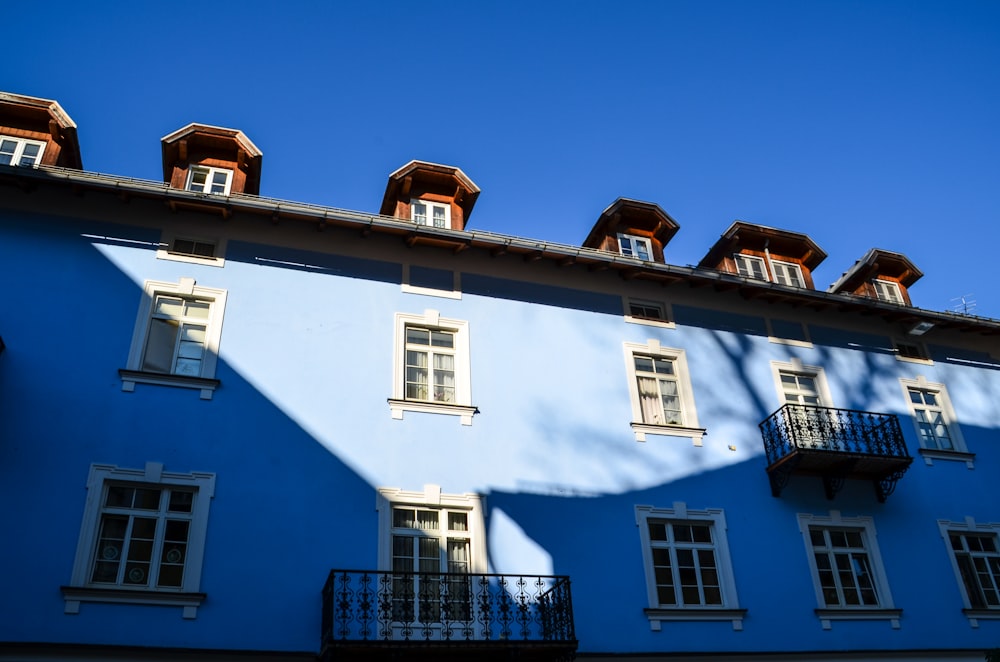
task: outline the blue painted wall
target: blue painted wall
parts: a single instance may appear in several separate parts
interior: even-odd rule
[[[544,271],[514,261],[394,247],[289,226],[213,225],[211,231],[230,235],[224,268],[157,259],[158,223],[207,222],[197,218],[137,214],[135,226],[5,212],[0,217],[0,276],[6,284],[0,329],[8,348],[0,357],[0,517],[7,541],[0,549],[7,600],[0,601],[0,641],[41,641],[315,652],[319,645],[320,591],[330,568],[377,568],[376,488],[418,490],[430,482],[448,493],[486,494],[491,568],[501,572],[570,574],[580,652],[882,650],[992,647],[1000,640],[1000,620],[970,626],[936,520],[1000,522],[997,479],[1000,371],[962,357],[990,358],[979,348],[936,348],[934,365],[898,361],[878,319],[862,330],[825,316],[809,326],[812,347],[771,342],[765,317],[776,308],[683,289],[656,290],[675,305],[676,329],[625,322],[617,282]],[[177,607],[83,604],[78,615],[65,615],[59,586],[69,583],[92,462],[139,469],[148,461],[162,462],[167,471],[216,473],[202,578],[207,597],[195,620],[183,620]],[[819,479],[794,478],[779,500],[770,496],[758,424],[780,405],[770,363],[795,359],[824,368],[835,406],[899,414],[911,454],[919,447],[898,379],[920,376],[947,386],[976,468],[957,462],[914,463],[886,504],[877,504],[870,484],[849,482],[833,503],[825,500]],[[727,622],[664,623],[662,632],[651,632],[635,505],[666,507],[680,501],[692,509],[724,508],[740,606],[749,609],[741,632]],[[228,292],[215,397],[202,402],[196,391],[138,384],[134,393],[123,392],[117,370],[125,366],[144,279],[176,282],[183,276]],[[796,513],[828,514],[833,507],[847,516],[872,516],[896,608],[904,609],[900,630],[884,622],[839,622],[822,631]],[[481,410],[469,427],[455,417],[407,412],[403,420],[390,419],[394,314],[428,310],[470,323],[473,404]],[[700,424],[709,430],[702,447],[672,436],[635,441],[622,343],[650,340],[685,350]],[[402,260],[414,261],[413,285],[450,283],[449,271],[461,273],[461,299],[404,293]]]

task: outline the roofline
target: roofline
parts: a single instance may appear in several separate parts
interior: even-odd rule
[[[459,167],[418,160],[412,160],[388,175],[390,180],[399,179],[404,177],[412,171],[418,168],[424,168],[444,174],[452,175],[459,179],[469,190],[469,192],[477,194],[482,191]]]
[[[25,105],[48,110],[50,114],[58,120],[63,128],[69,128],[76,129],[77,125],[60,105],[57,101],[43,98],[21,95],[0,91],[0,101]]]
[[[125,199],[131,195],[163,200],[169,204],[187,203],[192,207],[231,214],[237,211],[268,217],[276,222],[282,219],[312,222],[321,227],[332,225],[356,228],[364,234],[377,233],[400,236],[409,245],[423,242],[460,252],[473,247],[489,250],[494,257],[510,252],[531,261],[547,259],[562,267],[580,264],[593,271],[609,269],[617,271],[625,280],[646,280],[663,284],[686,282],[693,287],[712,286],[718,290],[736,290],[747,299],[759,298],[769,302],[784,301],[818,310],[827,308],[878,314],[887,320],[909,324],[927,320],[939,327],[978,332],[984,335],[1000,335],[1000,320],[948,312],[939,312],[884,302],[855,295],[797,288],[748,278],[717,270],[647,262],[606,251],[483,231],[454,230],[430,227],[393,217],[244,194],[210,195],[174,188],[166,183],[49,166],[30,168],[0,165],[0,177],[29,181],[22,186],[29,189],[33,182],[103,190]]]
[[[189,123],[189,124],[161,138],[161,143],[168,144],[176,141],[186,136],[199,131],[232,138],[238,142],[249,152],[252,157],[258,157],[263,155],[262,151],[241,130],[199,123]]]
[[[866,267],[870,267],[875,261],[876,255],[881,254],[891,256],[895,259],[899,259],[909,264],[914,273],[913,283],[923,277],[923,272],[910,261],[908,257],[901,253],[877,248],[872,248],[867,251],[864,256],[858,260],[848,269],[832,284],[827,289],[828,292],[834,293],[854,276],[858,272]]]

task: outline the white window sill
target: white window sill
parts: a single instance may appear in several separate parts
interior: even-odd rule
[[[122,379],[122,391],[133,392],[136,383],[185,388],[200,390],[200,398],[204,400],[212,399],[214,390],[220,385],[220,381],[216,379],[199,378],[160,373],[156,373],[119,369],[119,373]]]
[[[197,618],[197,609],[207,597],[205,593],[138,590],[115,588],[101,588],[62,586],[61,590],[65,601],[65,614],[78,614],[81,602],[100,603],[116,603],[183,607],[183,619],[193,619]]]
[[[823,629],[828,630],[832,629],[831,621],[838,620],[889,620],[893,629],[899,629],[902,609],[872,608],[826,608],[814,610],[819,618]]]
[[[977,609],[962,609],[963,613],[968,619],[971,627],[978,628],[979,625],[978,620],[1000,620],[1000,609]]]
[[[746,609],[711,608],[648,608],[643,610],[650,621],[652,631],[661,631],[661,621],[731,621],[734,632],[743,630],[743,619],[747,611]]]
[[[923,458],[928,466],[933,466],[933,460],[954,461],[965,462],[968,469],[974,469],[975,454],[961,451],[932,449],[922,448],[918,451]]]
[[[629,315],[624,316],[625,321],[631,323],[658,327],[662,328],[675,329],[676,325],[674,322],[668,319],[664,319],[644,317]]]
[[[658,436],[670,436],[688,438],[692,440],[694,446],[698,447],[702,446],[702,437],[707,433],[707,429],[687,427],[676,425],[657,425],[634,422],[632,422],[631,426],[635,434],[636,441],[641,442],[645,442],[647,433]]]
[[[461,425],[471,425],[473,415],[478,414],[479,410],[474,406],[394,399],[388,399],[392,418],[402,420],[405,411],[424,413],[428,413],[452,415],[461,417]]]

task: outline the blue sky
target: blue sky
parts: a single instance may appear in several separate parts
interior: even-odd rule
[[[0,61],[0,90],[57,99],[78,124],[85,169],[151,179],[161,179],[159,138],[192,121],[241,128],[265,152],[261,195],[377,212],[388,174],[413,158],[460,166],[483,190],[469,228],[579,245],[603,209],[620,195],[655,202],[682,225],[665,252],[670,264],[695,264],[735,218],[807,233],[830,255],[814,275],[823,290],[872,246],[905,253],[926,275],[910,290],[916,306],[950,311],[956,297],[972,294],[977,315],[1000,318],[994,259],[1000,228],[1000,1],[839,1],[485,2],[49,2],[43,7],[17,0],[4,7],[5,56]]]

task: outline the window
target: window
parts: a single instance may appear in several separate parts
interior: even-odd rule
[[[39,141],[0,135],[0,165],[31,166],[38,166],[47,143]]]
[[[760,280],[768,280],[765,267],[764,260],[760,257],[743,254],[735,254],[734,259],[737,268],[737,272],[740,276]]]
[[[774,276],[774,281],[779,284],[789,286],[801,288],[805,287],[805,284],[800,266],[797,264],[772,260],[771,264]]]
[[[202,236],[195,234],[177,234],[168,230],[163,233],[157,253],[157,258],[205,265],[223,267],[225,262],[224,257],[226,243],[224,239]]]
[[[232,174],[231,170],[221,168],[201,166],[191,166],[189,171],[186,189],[190,191],[226,195],[230,193]]]
[[[440,318],[437,311],[429,310],[422,315],[397,314],[393,396],[389,401],[393,418],[401,419],[405,410],[460,415],[463,424],[469,425],[476,408],[471,406],[468,327],[468,322]]]
[[[966,615],[973,627],[978,627],[977,620],[983,618],[996,619],[1000,617],[1000,524],[978,525],[971,517],[962,522],[951,522],[943,520],[938,521],[941,534],[946,544],[961,591]]]
[[[900,379],[912,417],[921,447],[921,453],[929,463],[933,459],[955,459],[968,462],[970,469],[975,455],[967,452],[947,391],[943,385],[931,383],[921,376],[916,380]]]
[[[893,628],[898,628],[901,611],[893,609],[893,604],[879,554],[873,521],[868,517],[849,518],[841,517],[839,511],[831,511],[830,517],[799,514],[799,526],[804,539],[818,603],[817,614],[823,623],[824,629],[829,629],[831,620],[846,619],[884,619],[892,621]]]
[[[646,574],[649,607],[646,611],[654,630],[659,630],[661,620],[732,620],[734,629],[741,629],[744,610],[739,610],[726,536],[726,525],[723,510],[687,511],[686,504],[677,502],[669,510],[637,505],[636,510]]]
[[[132,391],[136,382],[170,385],[201,389],[201,399],[210,399],[217,384],[214,380],[226,295],[225,291],[195,286],[195,280],[184,278],[179,284],[147,281],[137,317],[127,368],[121,372],[123,379],[123,390]]]
[[[379,489],[378,505],[380,529],[379,549],[380,569],[392,571],[390,600],[392,619],[396,624],[435,623],[443,620],[468,622],[473,619],[474,606],[469,573],[486,573],[484,534],[485,528],[480,497],[474,494],[452,495],[442,494],[438,486],[427,485],[422,492],[407,492],[396,489]]]
[[[781,370],[779,374],[783,398],[785,403],[808,405],[819,405],[821,400],[817,384],[817,378],[815,374],[803,373]]]
[[[644,441],[647,433],[689,437],[699,446],[705,430],[699,429],[684,350],[661,347],[657,340],[649,340],[646,345],[625,342],[624,346],[633,415],[632,425],[637,441]]]
[[[931,363],[931,358],[926,346],[919,342],[915,342],[907,340],[894,339],[893,342],[897,359],[906,361],[910,361],[924,363]]]
[[[625,320],[629,322],[671,328],[675,328],[671,320],[668,304],[658,300],[624,297]]]
[[[877,299],[887,302],[897,304],[902,304],[904,303],[899,286],[896,282],[881,280],[872,281]]]
[[[411,203],[411,218],[416,224],[431,226],[438,228],[450,228],[450,205],[446,203],[440,203],[423,200],[413,200]]]
[[[92,465],[87,485],[88,493],[71,585],[63,588],[66,613],[78,613],[81,602],[118,602],[183,606],[185,618],[194,618],[204,595],[198,593],[209,506],[214,493],[214,475],[206,473],[177,474],[165,472],[160,463],[148,463],[144,470],[121,469],[107,465]]]
[[[648,261],[652,259],[652,254],[650,242],[648,238],[619,233],[618,240],[620,254],[627,257],[633,257]]]

